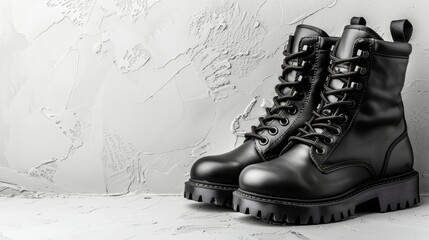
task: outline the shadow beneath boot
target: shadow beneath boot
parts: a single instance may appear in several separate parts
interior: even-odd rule
[[[240,213],[242,216],[236,218],[236,220],[242,223],[250,225],[258,226],[275,227],[280,227],[291,226],[293,225],[282,224],[273,222],[269,222],[258,219],[252,216],[241,214],[243,213]]]
[[[218,206],[213,204],[198,202],[189,202],[186,206],[188,209],[193,210],[207,212],[216,212],[220,213],[225,212],[234,212],[232,208],[230,208],[223,206]]]

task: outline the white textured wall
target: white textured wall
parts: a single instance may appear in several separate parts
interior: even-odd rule
[[[411,42],[414,48],[409,65],[404,95],[408,123],[416,160],[415,166],[421,173],[422,191],[429,192],[429,119],[429,22],[427,1],[339,0],[290,1],[282,0],[204,0],[0,0],[0,184],[2,193],[16,193],[23,190],[38,191],[121,193],[135,190],[154,193],[180,193],[193,161],[202,156],[227,151],[243,140],[241,136],[271,102],[287,37],[299,23],[315,24],[333,35],[339,35],[352,16],[363,16],[385,39],[390,39],[389,24],[392,19],[409,18],[416,29]]]

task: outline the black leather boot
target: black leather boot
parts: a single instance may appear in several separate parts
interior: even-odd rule
[[[403,209],[419,203],[418,174],[413,168],[413,154],[407,131],[401,94],[404,82],[408,59],[412,49],[408,42],[412,33],[412,25],[406,20],[392,21],[391,30],[394,42],[385,41],[373,30],[365,25],[364,18],[353,18],[352,22],[358,22],[362,25],[350,25],[345,27],[343,34],[333,51],[329,68],[330,74],[325,83],[320,102],[310,118],[300,129],[298,134],[290,138],[291,142],[280,157],[274,160],[246,167],[242,172],[239,179],[239,190],[234,192],[233,204],[235,209],[269,221],[300,224],[325,223],[341,220],[354,215],[357,206],[369,206],[381,212]]]
[[[266,109],[266,115],[259,119],[260,125],[252,127],[251,133],[247,133],[245,141],[241,146],[225,154],[204,157],[196,161],[191,169],[189,181],[185,183],[184,197],[196,201],[227,206],[232,206],[232,192],[238,188],[238,178],[241,171],[247,166],[276,158],[287,143],[288,138],[299,129],[296,127],[301,125],[311,116],[311,112],[319,100],[313,96],[317,96],[328,73],[326,68],[329,63],[329,53],[338,38],[331,38],[322,30],[312,26],[304,25],[298,25],[293,36],[289,37],[288,47],[284,52],[285,58],[282,65],[282,74],[279,78],[280,83],[275,88],[277,95],[273,100],[274,106]]]

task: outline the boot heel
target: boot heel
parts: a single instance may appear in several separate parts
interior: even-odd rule
[[[418,204],[420,202],[419,189],[419,183],[418,174],[413,177],[403,181],[397,182],[393,184],[387,185],[380,189],[379,193],[377,198],[380,212],[387,212],[399,210],[411,207]]]

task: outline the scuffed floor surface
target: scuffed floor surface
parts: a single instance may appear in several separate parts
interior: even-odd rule
[[[228,209],[189,201],[180,196],[162,196],[132,195],[105,197],[93,196],[62,196],[54,195],[38,199],[25,197],[0,197],[0,239],[154,239],[188,239],[192,240],[225,239],[357,239],[428,239],[429,233],[429,197],[424,197],[419,207],[396,212],[381,214],[368,213],[359,215],[351,220],[330,224],[310,226],[281,226],[269,225],[242,214],[234,212]]]

